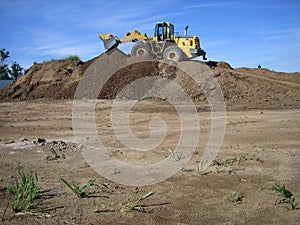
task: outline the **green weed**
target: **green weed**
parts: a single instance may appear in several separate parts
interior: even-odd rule
[[[216,169],[218,173],[221,172],[221,168],[224,167],[226,168],[226,173],[227,171],[230,175],[232,173],[234,169],[233,164],[238,160],[235,158],[230,158],[222,161],[214,160],[212,164],[214,166],[216,166]]]
[[[80,60],[79,56],[75,55],[71,55],[67,57],[66,56],[65,60],[75,61],[79,61]]]
[[[154,194],[155,193],[151,191],[151,192],[148,193],[137,200],[133,202],[130,202],[124,205],[123,208],[126,211],[133,210],[137,210],[144,211],[143,206],[140,202],[148,198]]]
[[[220,166],[229,167],[233,166],[234,162],[238,161],[237,160],[235,157],[234,158],[230,158],[223,161],[214,160],[212,165]]]
[[[260,191],[264,189],[262,181],[259,179],[258,182],[257,187]]]
[[[251,154],[247,153],[243,155],[239,158],[238,162],[239,164],[241,163],[249,160],[261,162],[262,164],[263,160],[254,154]]]
[[[244,162],[249,160],[263,162],[263,160],[259,158],[259,157],[254,154],[251,154],[247,153],[243,155],[238,159],[236,157],[230,158],[227,159],[222,161],[223,160],[214,160],[212,164],[212,166],[216,166],[216,169],[218,173],[222,171],[222,169],[220,168],[224,167],[226,168],[226,172],[231,173],[235,170],[234,166],[236,163],[240,164]]]
[[[150,96],[144,96],[140,98],[141,102],[143,100],[151,100],[153,98]]]
[[[61,155],[57,153],[54,149],[51,149],[49,153],[46,157],[46,159],[50,161],[52,160],[56,160],[61,158],[65,158],[64,154]]]
[[[87,197],[87,190],[92,187],[94,186],[98,186],[95,182],[96,179],[93,180],[89,182],[86,185],[82,186],[81,187],[79,182],[76,186],[76,184],[71,184],[64,179],[62,178],[59,179],[74,193],[77,197],[82,198]]]
[[[168,149],[169,154],[170,152],[170,157],[171,157],[173,161],[178,161],[183,158],[182,157],[179,153],[174,152],[174,150],[170,149]]]
[[[38,197],[39,193],[39,189],[37,183],[38,185],[39,179],[37,174],[38,173],[31,170],[26,174],[20,164],[20,162],[18,162],[18,171],[19,179],[16,178],[14,182],[8,187],[8,192],[13,194],[14,196],[14,200],[12,203],[12,208],[14,212],[18,212],[25,211],[30,208],[34,200]]]
[[[99,208],[100,207],[101,207],[105,204],[101,203],[96,203],[94,202],[93,204],[94,208],[94,212],[97,213],[101,211]]]
[[[292,193],[288,190],[286,189],[284,184],[281,184],[277,182],[273,185],[272,190],[275,190],[273,191],[278,192],[279,200],[278,198],[275,202],[275,204],[279,204],[284,203],[288,204],[289,208],[294,209],[296,208],[295,202],[295,198],[294,198]]]
[[[43,64],[51,62],[56,60],[58,59],[51,59],[49,60],[45,60],[41,63]]]
[[[239,204],[243,201],[243,197],[244,197],[242,193],[236,191],[232,191],[229,197],[229,199],[230,201],[235,203],[238,204]]]

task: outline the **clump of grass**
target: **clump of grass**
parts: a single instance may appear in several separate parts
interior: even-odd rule
[[[236,203],[234,204],[239,204],[243,201],[243,197],[244,197],[242,193],[236,191],[232,191],[229,197],[229,199],[230,201]]]
[[[50,60],[45,60],[41,63],[43,64],[51,62],[56,60],[58,59],[48,59]]]
[[[227,167],[233,166],[234,164],[234,163],[238,162],[239,164],[246,161],[250,160],[252,161],[256,161],[263,162],[263,160],[254,154],[245,153],[247,154],[243,154],[238,160],[236,157],[227,159],[222,161],[214,160],[212,165],[222,166]]]
[[[177,153],[173,150],[172,149],[168,149],[169,154],[170,152],[170,157],[171,157],[173,161],[178,161],[183,158],[182,157],[179,153]]]
[[[151,96],[144,96],[140,98],[141,102],[143,100],[152,100],[153,97]]]
[[[217,161],[219,160],[214,160],[212,165],[220,166],[229,167],[233,166],[234,162],[238,161],[237,160],[235,157],[234,158],[230,158],[222,161],[221,160]]]
[[[263,161],[263,160],[254,154],[251,154],[247,153],[243,155],[239,158],[238,162],[239,164],[246,161],[250,160],[253,161],[257,161],[262,163]]]
[[[258,180],[257,187],[260,191],[264,189],[262,181],[259,179]]]
[[[94,186],[98,186],[95,182],[96,179],[93,180],[88,182],[88,183],[82,186],[81,187],[79,182],[77,185],[73,183],[73,184],[70,183],[65,180],[66,179],[60,178],[61,181],[74,193],[77,197],[82,198],[87,197],[87,190]]]
[[[65,158],[64,154],[61,155],[57,153],[54,149],[51,149],[49,153],[46,157],[46,159],[50,161],[52,160],[56,160],[62,158],[64,159]]]
[[[286,189],[284,184],[281,184],[277,182],[273,185],[272,190],[273,190],[278,193],[279,199],[278,198],[275,202],[275,204],[279,204],[284,203],[288,204],[289,208],[291,209],[295,209],[296,207],[295,203],[295,199],[290,191]]]
[[[142,201],[148,198],[154,194],[156,192],[152,192],[152,191],[148,193],[137,200],[132,202],[130,202],[124,205],[123,208],[125,211],[136,210],[143,211],[144,209],[142,203],[141,205],[141,201]]]
[[[30,208],[34,200],[38,197],[39,193],[38,182],[39,184],[39,179],[37,173],[30,170],[26,174],[20,164],[20,162],[18,162],[18,170],[19,180],[17,177],[15,180],[8,188],[7,190],[8,192],[13,194],[14,196],[14,200],[12,203],[12,208],[14,212],[18,212],[25,211]]]
[[[234,158],[230,158],[222,161],[221,160],[217,161],[219,160],[214,160],[212,164],[214,166],[216,166],[216,169],[218,173],[221,172],[221,168],[222,166],[226,168],[226,170],[229,174],[233,172],[234,168],[233,166],[234,164],[237,160],[235,157]]]
[[[75,61],[79,61],[80,60],[79,56],[75,55],[70,55],[64,59],[66,60]]]
[[[264,161],[258,157],[254,154],[245,153],[247,154],[243,154],[241,157],[237,159],[236,157],[230,158],[227,159],[222,161],[223,160],[214,160],[212,164],[212,166],[216,166],[216,169],[218,173],[221,172],[221,168],[224,167],[226,168],[226,172],[231,173],[235,170],[234,166],[236,162],[237,163],[240,164],[244,162],[249,160],[254,161],[258,161],[262,163]]]

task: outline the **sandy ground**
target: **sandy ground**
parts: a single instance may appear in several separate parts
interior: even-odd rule
[[[162,182],[152,185],[137,187],[127,186],[113,182],[96,173],[85,161],[74,139],[72,121],[72,101],[37,101],[0,103],[0,207],[1,224],[179,224],[295,224],[300,224],[300,206],[295,210],[288,209],[286,204],[274,204],[278,197],[271,187],[278,181],[294,194],[296,205],[300,202],[300,109],[280,110],[258,110],[244,111],[233,107],[227,114],[227,127],[223,144],[216,159],[220,162],[234,157],[238,159],[247,154],[248,160],[227,167],[212,165],[203,173],[196,170],[209,137],[211,120],[209,112],[202,111],[199,105],[199,116],[201,120],[201,131],[197,148],[188,164],[172,177]],[[130,115],[131,128],[137,137],[144,138],[150,133],[147,127],[150,119],[157,115],[165,120],[169,128],[165,141],[150,155],[134,154],[123,146],[116,138],[110,122],[111,101],[100,101],[96,106],[96,126],[101,138],[114,157],[128,162],[139,163],[156,161],[169,156],[168,148],[175,148],[180,134],[180,123],[174,108],[166,103],[151,101],[141,102],[134,107]],[[17,160],[25,169],[30,168],[39,173],[41,194],[27,214],[14,214],[10,205],[14,197],[5,191],[9,185],[17,176]],[[84,184],[95,178],[99,186],[88,189],[88,198],[78,198],[60,181],[61,177],[71,182]],[[124,204],[136,200],[152,190],[155,194],[142,202],[143,211],[124,211]],[[229,200],[232,191],[243,194],[242,201],[238,204]],[[46,160],[52,148],[65,157],[55,160]],[[35,143],[39,137],[46,139],[47,143],[43,144]],[[251,160],[249,156],[253,156],[262,161]]]

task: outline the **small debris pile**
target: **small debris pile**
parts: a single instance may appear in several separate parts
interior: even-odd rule
[[[36,140],[32,141],[33,144],[38,146],[42,146],[45,149],[51,149],[57,152],[67,151],[71,151],[73,152],[78,151],[78,147],[76,143],[67,142],[63,141],[55,141],[57,140],[51,141],[47,141],[47,140],[43,138],[39,138]]]

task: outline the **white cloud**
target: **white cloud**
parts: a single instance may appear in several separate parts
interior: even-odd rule
[[[65,57],[69,55],[78,55],[81,59],[85,60],[90,59],[91,56],[95,56],[100,54],[103,50],[102,42],[97,37],[95,33],[95,41],[80,39],[76,36],[74,36],[60,32],[48,30],[33,29],[33,28],[27,31],[27,38],[30,38],[29,44],[23,47],[23,50],[30,54],[44,56],[59,58]]]
[[[36,51],[38,53],[42,55],[54,55],[64,57],[70,55],[77,55],[82,58],[86,58],[87,56],[96,54],[98,51],[100,54],[100,45],[98,46],[91,44],[84,44],[76,43],[78,44],[73,44],[71,45],[65,44],[49,46],[42,46],[37,48]]]
[[[263,26],[262,25],[261,30],[259,33],[261,36],[264,42],[275,40],[278,40],[295,38],[299,39],[300,37],[300,29],[298,28],[294,28],[278,29],[268,30]],[[257,34],[258,34],[258,32],[254,33]]]
[[[203,4],[203,3],[187,6],[183,8],[185,9],[189,9],[204,8],[218,7],[222,7],[227,6],[239,4],[238,2],[224,2],[220,3],[209,3]]]

